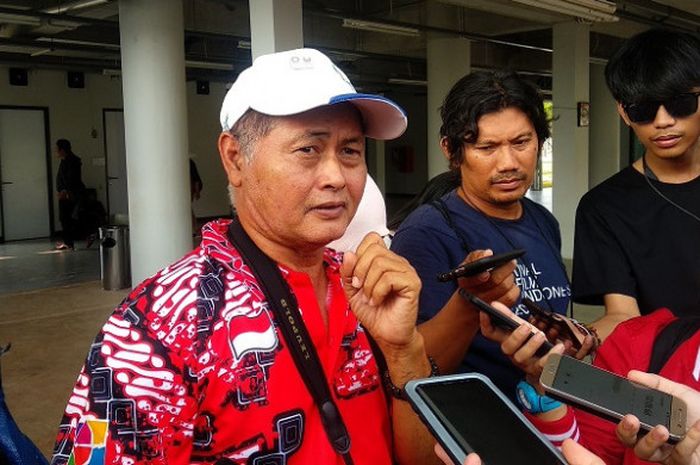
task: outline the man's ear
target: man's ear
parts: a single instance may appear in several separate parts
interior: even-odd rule
[[[230,184],[235,187],[240,187],[242,176],[242,168],[245,161],[244,155],[241,151],[239,142],[237,138],[227,131],[225,131],[220,134],[218,141],[218,148],[223,166]]]
[[[450,157],[449,142],[447,138],[448,137],[443,136],[440,140],[440,147],[443,153],[443,154],[448,161],[449,162],[450,161]]]
[[[622,103],[618,102],[617,103],[616,107],[618,113],[623,120],[627,126],[631,126],[631,122],[628,117],[622,105]]]

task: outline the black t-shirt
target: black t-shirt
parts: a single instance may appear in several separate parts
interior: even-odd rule
[[[574,251],[572,290],[574,302],[588,304],[602,304],[604,294],[617,293],[634,297],[637,301],[642,315],[665,306],[679,316],[700,315],[700,222],[669,203],[652,190],[643,175],[630,166],[605,181],[583,196],[577,208]],[[673,185],[651,180],[663,195],[700,217],[700,176],[686,183]]]

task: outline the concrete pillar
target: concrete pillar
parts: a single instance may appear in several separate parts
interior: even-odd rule
[[[562,257],[571,258],[573,254],[573,243],[575,210],[580,198],[588,189],[589,127],[578,125],[577,106],[579,102],[589,102],[589,25],[572,22],[553,25],[553,112],[555,119],[553,123],[553,187],[552,196],[553,212],[560,225],[562,240]]]
[[[251,49],[253,60],[261,55],[303,47],[303,25],[302,0],[255,0],[249,2],[251,33]]]
[[[132,281],[134,285],[180,257],[192,248],[189,177],[184,49],[184,29],[182,3],[173,4],[172,0],[121,0],[119,4],[120,31],[129,208]]]
[[[366,138],[366,156],[367,172],[372,177],[383,196],[386,192],[386,158],[385,154],[386,150],[385,141]]]
[[[428,33],[427,40],[427,76],[428,80],[427,103],[427,151],[428,179],[447,170],[448,164],[439,146],[440,138],[439,132],[441,124],[439,109],[448,92],[458,79],[470,72],[471,52],[471,44],[469,40],[437,33]]]
[[[589,146],[589,189],[595,186],[620,170],[623,165],[621,153],[623,143],[622,139],[626,132],[626,127],[616,111],[616,103],[605,82],[604,71],[605,65],[596,63],[590,65],[590,101],[591,99]]]

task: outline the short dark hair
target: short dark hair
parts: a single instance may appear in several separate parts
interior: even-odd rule
[[[229,132],[239,140],[240,150],[248,161],[251,159],[255,144],[264,137],[273,129],[275,121],[275,117],[261,113],[249,108],[238,120],[230,130]]]
[[[606,82],[615,100],[622,103],[635,103],[652,100],[663,100],[679,93],[687,92],[694,87],[700,86],[700,36],[693,33],[654,28],[636,35],[624,42],[607,63],[605,70]]]
[[[545,139],[551,135],[542,97],[537,87],[514,72],[504,71],[481,71],[471,73],[460,79],[452,88],[447,95],[440,110],[442,121],[440,134],[446,141],[449,153],[450,169],[457,169],[462,163],[464,142],[473,143],[478,139],[478,121],[483,115],[501,111],[507,108],[517,108],[527,116],[535,128],[540,149]]]
[[[56,147],[61,150],[65,152],[70,153],[72,150],[71,144],[69,140],[65,139],[58,139],[56,142]]]

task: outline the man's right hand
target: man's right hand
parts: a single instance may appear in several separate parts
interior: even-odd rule
[[[492,324],[490,316],[482,312],[480,318],[481,332],[487,338],[500,344],[502,352],[510,359],[513,364],[525,373],[533,386],[539,387],[539,377],[550,353],[563,353],[565,349],[564,344],[558,343],[543,357],[538,357],[536,353],[540,347],[547,339],[544,333],[533,325],[512,313],[507,307],[498,302],[493,302],[492,306],[497,310],[520,324],[518,328],[511,332],[497,327]]]
[[[475,276],[460,278],[458,280],[458,285],[486,302],[497,301],[501,302],[509,307],[513,306],[517,301],[520,294],[520,289],[515,283],[514,271],[516,266],[516,261],[513,260],[503,265]],[[463,263],[469,263],[485,257],[492,256],[494,251],[488,249],[483,250],[475,250],[469,253]]]
[[[479,328],[478,309],[455,291],[435,316],[419,325],[419,330],[424,337],[426,350],[435,360],[441,371],[448,373],[457,369]],[[494,269],[471,277],[458,278],[458,286],[486,301],[499,299],[511,305],[516,302],[520,291],[516,285],[513,272],[515,268],[515,260]],[[468,263],[494,254],[491,250],[475,250],[468,255],[463,263]]]

